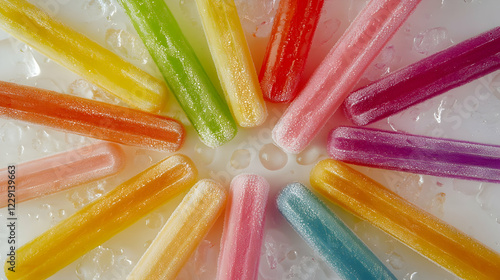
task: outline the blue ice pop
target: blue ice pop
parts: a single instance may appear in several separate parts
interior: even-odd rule
[[[291,183],[281,191],[277,199],[278,209],[297,232],[342,278],[347,280],[354,279],[397,279],[390,271],[342,221],[331,211],[309,190],[303,185],[299,183]]]

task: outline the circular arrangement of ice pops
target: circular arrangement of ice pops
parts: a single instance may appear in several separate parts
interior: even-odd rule
[[[109,51],[55,20],[34,6],[21,0],[8,0],[0,9],[0,26],[54,60],[117,96],[136,110],[41,89],[0,81],[0,116],[24,121],[111,142],[167,152],[177,152],[183,144],[186,132],[179,121],[156,114],[165,107],[168,87],[178,101],[203,143],[210,147],[222,146],[236,136],[237,127],[257,127],[266,120],[267,111],[263,96],[271,102],[292,102],[272,131],[274,142],[287,153],[298,153],[305,149],[345,99],[344,110],[355,124],[364,125],[497,70],[500,66],[498,27],[389,75],[349,95],[368,66],[421,1],[415,0],[370,0],[301,90],[298,86],[324,1],[281,1],[259,82],[233,0],[196,1],[200,16],[224,95],[219,93],[184,36],[168,6],[162,1],[119,0],[166,81],[159,81],[131,65]],[[174,279],[221,214],[226,210],[216,279],[257,279],[269,186],[265,179],[256,174],[244,174],[234,177],[228,194],[225,186],[211,180],[197,180],[197,171],[191,159],[181,154],[170,156],[92,202],[38,237],[18,248],[15,270],[6,261],[5,272],[8,279],[45,279],[112,237],[145,215],[183,192],[187,194],[126,279]],[[348,211],[372,223],[451,272],[466,279],[495,279],[500,273],[500,257],[498,253],[397,196],[340,163],[332,160],[318,163],[311,175],[311,184],[319,193]],[[351,163],[432,175],[498,183],[498,146],[351,127],[341,127],[331,133],[327,147],[332,158]],[[279,196],[271,198],[277,208],[296,231],[333,270],[344,279],[397,279],[392,273],[320,199],[298,182],[283,187]],[[60,154],[17,165],[27,170],[19,179],[27,190],[23,200],[39,197],[112,174],[124,167],[123,154],[119,145],[105,142]],[[0,178],[2,195],[9,183]]]

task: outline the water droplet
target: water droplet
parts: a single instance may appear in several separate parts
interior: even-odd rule
[[[58,212],[59,218],[62,219],[66,217],[66,211],[64,209],[60,209]]]
[[[201,162],[202,164],[207,165],[208,165],[213,162],[215,156],[216,150],[205,145],[200,143],[197,143],[194,148],[194,150],[196,154],[196,160]]]
[[[163,215],[162,215],[158,213],[153,213],[149,215],[145,222],[147,227],[148,227],[151,229],[159,229],[164,223],[165,222],[164,219]]]
[[[260,149],[259,154],[259,158],[262,164],[266,169],[274,171],[281,169],[287,164],[288,159],[288,155],[279,148],[273,144],[270,143],[265,145]]]
[[[294,260],[296,259],[298,255],[297,251],[293,250],[290,250],[287,254],[287,258],[290,260]]]
[[[136,151],[134,159],[134,164],[135,166],[139,166],[145,168],[151,165],[153,161],[153,158],[144,150],[140,149]]]
[[[93,87],[90,83],[85,80],[82,79],[78,79],[74,81],[69,85],[69,90],[70,94],[81,97],[89,99],[92,99],[94,95]]]
[[[438,217],[443,217],[444,215],[444,203],[446,200],[446,194],[442,192],[440,192],[434,196],[431,202],[431,206],[430,206],[432,213]]]
[[[234,151],[231,157],[230,162],[231,166],[236,169],[244,169],[248,167],[251,161],[251,156],[250,152],[246,149],[239,149]]]
[[[235,2],[242,25],[243,29],[248,33],[252,34],[256,37],[265,37],[269,36],[272,28],[272,24],[276,11],[278,7],[279,1],[275,0],[262,2],[253,0],[236,0]]]
[[[402,269],[404,267],[405,263],[403,257],[399,254],[395,252],[391,252],[389,256],[387,261],[391,266],[393,269],[398,270]]]
[[[89,1],[85,1],[82,5],[82,8],[86,15],[85,19],[86,19],[87,22],[94,21],[104,17],[108,17],[113,15],[115,13],[116,9],[110,0],[87,0]]]
[[[419,280],[420,277],[418,276],[418,272],[410,272],[406,274],[403,279],[406,280]]]
[[[325,45],[330,43],[334,37],[335,33],[339,30],[341,23],[342,22],[338,19],[331,18],[326,20],[318,26],[317,32],[316,32],[315,36],[318,36],[320,41],[320,45]]]
[[[309,146],[303,151],[297,155],[296,160],[298,164],[303,165],[310,165],[315,163],[319,158],[321,154],[321,152],[320,148],[313,146]]]
[[[148,240],[144,243],[143,247],[144,245],[144,248],[149,248],[152,243],[153,240]]]
[[[428,55],[436,52],[450,46],[452,43],[451,39],[449,38],[447,29],[442,27],[435,27],[437,28],[432,28],[418,34],[414,39],[414,43],[413,48],[419,53],[424,55]]]
[[[106,32],[105,39],[106,43],[113,51],[122,56],[130,60],[140,62],[138,63],[145,64],[148,62],[149,58],[147,50],[141,40],[136,36],[122,29],[108,29]]]
[[[76,274],[79,279],[105,279],[104,275],[114,264],[115,254],[111,249],[100,246],[84,255],[76,267]]]

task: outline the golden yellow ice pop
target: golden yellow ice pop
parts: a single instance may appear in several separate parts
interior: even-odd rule
[[[225,96],[234,117],[238,125],[244,127],[252,127],[257,126],[263,123],[267,116],[267,111],[259,81],[249,48],[240,22],[234,0],[196,0],[197,5],[202,21],[207,38],[209,46]]]
[[[395,237],[419,253],[459,276],[465,279],[498,279],[500,272],[500,255],[479,242],[410,203],[391,191],[374,181],[344,164],[333,160],[323,160],[313,168],[310,179],[312,187],[328,199],[361,218],[366,220]]]
[[[132,280],[157,279],[174,279],[178,273],[210,229],[222,212],[226,203],[227,191],[217,182],[210,180],[201,180],[193,187],[178,206],[152,243],[136,265],[127,279]]]
[[[164,107],[168,91],[165,83],[153,77],[90,39],[52,18],[46,13],[24,0],[2,0],[0,6],[0,27],[14,36],[63,66],[80,75],[90,82],[106,90],[122,99],[132,107],[156,113]]]
[[[5,268],[5,274],[9,280],[17,279],[22,280],[32,279],[36,280],[45,279],[118,233],[170,199],[174,197],[191,186],[196,182],[197,171],[192,161],[184,155],[175,155],[167,158],[130,179],[100,198],[90,203],[68,218],[18,249],[16,253],[15,272],[9,270],[10,265],[7,261]]]

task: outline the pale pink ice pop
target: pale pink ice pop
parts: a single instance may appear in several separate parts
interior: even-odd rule
[[[269,189],[269,184],[265,179],[257,175],[247,174],[242,174],[237,176],[232,180],[230,188],[230,196],[226,210],[220,253],[218,261],[218,268],[216,280],[252,280],[257,279],[263,233],[265,212]]]
[[[118,173],[124,167],[125,157],[124,153],[120,146],[116,144],[105,142],[91,145],[31,161],[19,164],[14,166],[16,171],[15,186],[15,203],[17,203],[47,195],[75,186],[96,180]],[[0,208],[7,206],[8,201],[7,197],[8,179],[9,181],[8,172],[11,168],[0,169]]]
[[[273,138],[276,144],[289,153],[299,153],[308,145],[353,89],[366,69],[379,53],[386,43],[409,16],[421,0],[371,0],[358,15],[344,34],[321,63],[297,98],[292,102],[273,130]]]

